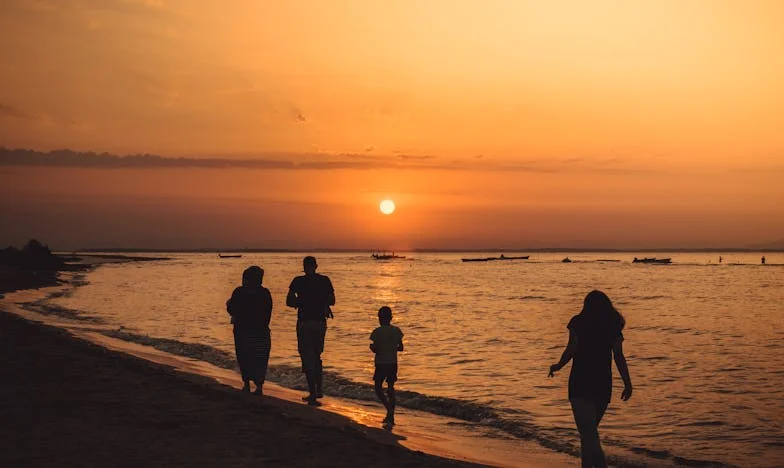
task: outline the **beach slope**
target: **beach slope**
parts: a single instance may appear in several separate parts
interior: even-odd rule
[[[276,466],[423,466],[442,467],[477,466],[412,451],[399,445],[392,434],[360,425],[342,416],[274,398],[242,394],[209,378],[178,372],[171,368],[107,349],[72,336],[66,331],[26,320],[0,311],[0,455],[0,466]]]

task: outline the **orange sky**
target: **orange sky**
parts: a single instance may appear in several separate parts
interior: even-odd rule
[[[742,246],[784,239],[784,53],[784,1],[452,1],[230,2],[159,0],[19,0],[0,3],[0,146],[48,151],[56,148],[226,160],[228,168],[195,168],[185,162],[168,167],[49,167],[0,164],[0,243],[18,243],[33,235],[62,248],[90,246],[191,247],[441,247],[445,248],[577,246],[597,247]],[[243,168],[231,165],[236,158],[318,163],[318,167]],[[387,195],[398,203],[398,212],[384,219],[376,204]]]

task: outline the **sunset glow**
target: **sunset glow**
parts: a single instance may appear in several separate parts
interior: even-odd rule
[[[775,1],[729,2],[508,1],[480,2],[405,1],[380,4],[365,1],[276,3],[239,0],[229,8],[212,2],[119,0],[95,1],[21,0],[0,5],[0,46],[4,52],[0,85],[0,146],[48,151],[62,148],[118,154],[152,153],[165,158],[161,164],[148,160],[131,163],[87,157],[3,160],[0,169],[2,243],[20,243],[36,232],[58,232],[52,243],[66,247],[126,245],[154,247],[221,245],[264,247],[399,247],[714,247],[767,245],[781,240],[784,229],[784,138],[779,126],[784,119],[784,3]],[[367,207],[389,192],[408,207],[378,233]],[[302,219],[314,220],[319,232],[298,228]]]

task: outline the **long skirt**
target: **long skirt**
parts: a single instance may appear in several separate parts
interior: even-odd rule
[[[271,337],[270,330],[267,328],[248,330],[235,326],[234,330],[235,350],[238,363],[243,381],[246,382],[252,380],[260,384],[264,383],[266,376],[271,347]]]

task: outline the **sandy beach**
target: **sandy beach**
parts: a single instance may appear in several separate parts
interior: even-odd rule
[[[344,417],[271,397],[259,397],[238,392],[211,379],[181,372],[78,339],[59,329],[35,323],[4,312],[0,316],[0,358],[4,376],[0,384],[0,426],[4,435],[0,440],[0,466],[178,466],[182,465],[197,466],[477,466],[412,451],[398,445],[392,435],[357,424]]]

